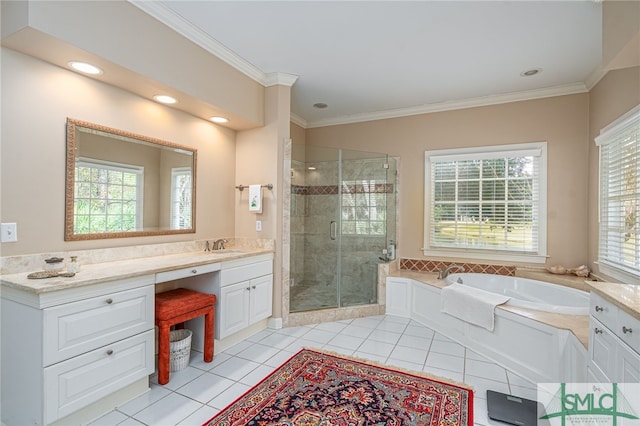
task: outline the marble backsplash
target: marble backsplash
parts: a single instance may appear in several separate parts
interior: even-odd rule
[[[76,250],[64,252],[51,252],[36,254],[0,257],[0,274],[11,274],[32,271],[44,270],[44,260],[53,257],[62,257],[67,263],[71,256],[77,256],[80,265],[92,264],[158,256],[199,251],[204,250],[207,241],[212,242],[216,239],[154,244],[86,250]],[[228,249],[274,249],[275,241],[268,239],[226,238],[228,242],[224,246]]]

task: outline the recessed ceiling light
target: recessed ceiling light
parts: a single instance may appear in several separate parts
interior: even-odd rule
[[[103,72],[99,67],[92,65],[88,63],[77,61],[71,61],[67,64],[74,69],[78,71],[83,73],[95,75],[102,74]]]
[[[524,77],[527,77],[536,75],[542,72],[542,69],[540,68],[534,68],[522,72],[520,75]]]
[[[177,103],[177,100],[174,98],[170,96],[164,95],[156,95],[152,97],[157,101],[161,103],[168,104],[173,104]]]
[[[320,102],[318,103],[313,104],[313,107],[319,109],[324,109],[328,107],[328,104]]]
[[[310,166],[306,168],[309,170],[316,170],[316,167]]]
[[[209,118],[212,122],[217,123],[224,124],[229,122],[229,119],[219,116],[213,116]]]

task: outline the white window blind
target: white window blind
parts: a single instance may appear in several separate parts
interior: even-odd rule
[[[608,268],[640,278],[640,105],[601,131],[596,143],[600,148],[600,201],[599,246],[598,260],[602,268]]]
[[[192,228],[192,174],[190,167],[182,167],[178,168],[172,168],[171,215],[171,229],[188,229]]]
[[[506,258],[500,255],[544,257],[546,250],[546,143],[528,144],[453,150],[426,151],[425,196],[425,255],[457,254],[451,252],[464,251],[466,256],[472,252],[476,258]],[[542,261],[542,259],[525,259],[529,261]]]

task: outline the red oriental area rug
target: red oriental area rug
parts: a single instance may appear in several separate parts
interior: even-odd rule
[[[202,426],[243,425],[267,426],[286,425],[323,426],[336,425],[352,426],[367,425],[392,426],[408,425],[425,426],[473,426],[473,393],[471,389],[447,383],[418,375],[368,363],[364,361],[307,349],[303,349],[284,364]]]

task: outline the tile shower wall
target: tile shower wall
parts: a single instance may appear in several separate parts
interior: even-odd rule
[[[329,238],[331,221],[336,221],[338,226],[341,213],[340,189],[337,184],[338,162],[303,163],[292,161],[292,182],[291,231],[292,250],[291,255],[291,311],[325,307],[336,307],[338,299],[338,282],[337,269],[339,248],[337,240]],[[394,225],[387,228],[393,233],[388,236],[353,235],[341,234],[341,277],[340,292],[343,307],[377,302],[377,266],[388,238],[395,239],[395,225],[396,216],[394,184],[378,184],[370,188],[348,183],[359,180],[373,180],[384,182],[388,173],[395,177],[395,166],[388,170],[383,167],[384,159],[364,160],[344,160],[342,170],[342,192],[382,194],[387,197],[386,220]],[[316,167],[308,171],[307,167]]]

